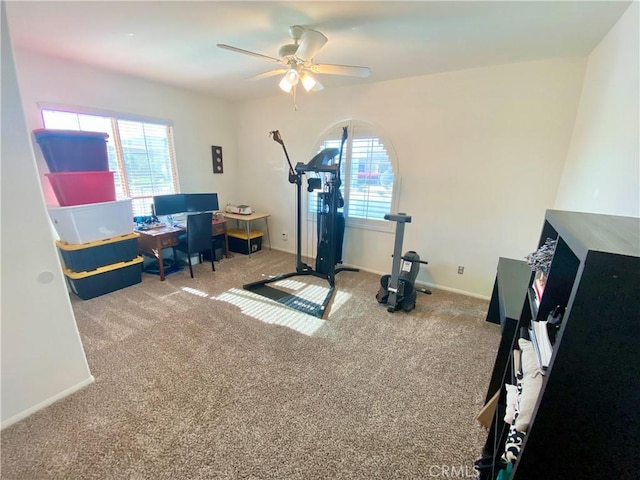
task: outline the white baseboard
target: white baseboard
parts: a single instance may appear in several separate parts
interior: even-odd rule
[[[470,297],[489,301],[491,297],[487,296],[478,294],[471,292],[466,291],[432,284],[419,282],[416,282],[416,285],[421,286],[427,288],[432,288],[440,290],[447,291],[458,294],[464,295]]]
[[[431,288],[446,291],[471,297],[489,301],[491,297],[483,295],[475,293],[457,289],[424,282],[418,282],[417,280],[416,285],[423,288]],[[347,264],[346,263],[337,266],[338,269],[340,266],[347,267],[356,268],[362,271],[382,276],[390,272],[381,272],[360,266]],[[296,252],[274,247],[271,249],[296,255]]]
[[[466,291],[443,286],[431,283],[423,282],[416,281],[416,286],[429,289],[430,288],[446,291],[467,296],[484,300],[490,300],[490,297]],[[359,268],[360,270],[375,274],[382,276],[390,273],[388,272],[381,272],[361,267],[353,266],[355,268]]]
[[[279,251],[296,255],[296,252],[294,251],[289,250],[281,248],[275,247],[271,247],[268,245],[266,245],[266,250],[270,250],[268,249]],[[265,249],[265,245],[263,245],[262,248]]]
[[[25,410],[17,414],[2,422],[0,429],[0,431],[14,424],[40,410],[51,405],[57,401],[70,395],[90,384],[96,380],[91,374],[88,378],[69,388]]]

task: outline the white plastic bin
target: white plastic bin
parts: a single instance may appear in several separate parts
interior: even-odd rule
[[[130,199],[116,201],[63,207],[49,207],[48,211],[55,228],[62,241],[72,244],[78,244],[87,243],[132,233],[134,229],[132,203]]]

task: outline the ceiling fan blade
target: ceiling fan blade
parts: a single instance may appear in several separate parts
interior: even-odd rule
[[[370,76],[372,70],[368,67],[330,64],[316,64],[309,67],[312,72],[322,74],[328,74],[352,76],[365,78]]]
[[[284,68],[282,69],[278,69],[265,72],[248,78],[246,79],[252,81],[259,80],[286,73],[289,70]]]
[[[326,43],[329,40],[323,34],[315,30],[308,29],[304,31],[302,35],[300,44],[295,54],[297,58],[303,61],[310,61]]]
[[[280,59],[253,52],[235,47],[224,44],[217,44],[218,47],[229,50],[235,52],[244,54],[256,57],[266,59],[273,62],[280,63]]]

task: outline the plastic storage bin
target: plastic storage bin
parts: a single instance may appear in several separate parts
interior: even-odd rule
[[[101,267],[91,272],[73,272],[68,269],[63,269],[66,278],[72,292],[82,299],[86,300],[130,286],[141,282],[142,278],[142,269],[143,257],[140,256],[129,262],[121,262],[114,264]]]
[[[69,206],[93,203],[107,202],[116,200],[116,195],[114,179],[114,172],[108,171],[90,171],[88,172],[67,172],[49,173],[45,174],[49,180],[58,201],[61,206]]]
[[[64,242],[58,241],[56,243],[66,268],[74,272],[80,272],[91,271],[104,266],[116,263],[130,261],[136,258],[138,251],[137,240],[139,236],[136,232],[128,235],[82,244],[69,244]]]
[[[70,130],[38,129],[33,131],[36,140],[40,147],[50,172],[89,171],[109,171],[106,142],[108,138],[108,134],[101,132],[76,131]]]
[[[133,233],[134,228],[131,198],[112,202],[108,202],[74,206],[58,207],[48,207],[49,215],[60,238],[64,242],[72,244],[82,244],[116,237]]]
[[[246,230],[238,229],[232,229],[227,231],[229,250],[232,252],[247,254],[253,253],[261,250],[263,232],[255,230],[251,231],[248,239]]]

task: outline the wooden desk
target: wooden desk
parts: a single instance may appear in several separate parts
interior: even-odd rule
[[[245,214],[237,214],[225,212],[223,214],[226,219],[231,220],[235,220],[238,227],[240,222],[244,222],[247,235],[248,252],[251,252],[250,239],[251,225],[253,221],[260,220],[264,219],[265,223],[267,236],[269,244],[269,248],[271,251],[271,245],[268,221],[270,214],[266,213],[255,212],[247,215]]]
[[[225,256],[230,259],[233,255],[230,252],[228,242],[227,229],[226,225],[227,221],[224,217],[220,218],[221,217],[214,217],[212,225],[212,237],[224,234],[225,248]]]
[[[156,229],[139,231],[138,244],[138,250],[157,259],[160,277],[161,282],[165,280],[165,275],[162,254],[162,249],[176,246],[179,242],[178,237],[187,230],[183,227],[175,226],[164,226],[166,227]],[[232,256],[229,252],[228,239],[225,219],[214,218],[212,225],[212,236],[224,235],[225,239],[225,249],[227,258]]]
[[[172,226],[164,226],[166,227],[156,229],[139,231],[138,246],[138,250],[144,253],[157,258],[160,277],[161,282],[165,280],[165,275],[162,254],[163,248],[171,248],[179,244],[178,235],[186,231],[184,228]]]

